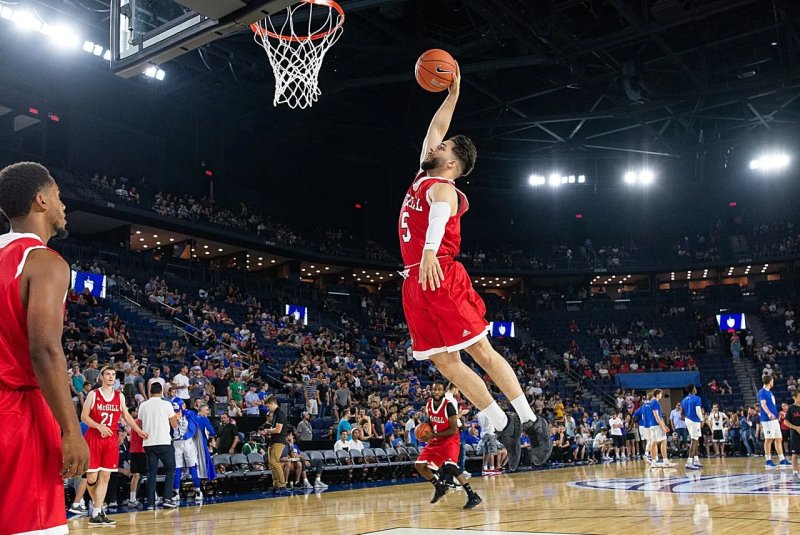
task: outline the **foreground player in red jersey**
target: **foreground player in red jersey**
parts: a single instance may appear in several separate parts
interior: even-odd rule
[[[114,526],[116,521],[108,518],[104,512],[103,507],[111,474],[118,471],[119,450],[117,432],[120,419],[124,419],[135,433],[145,440],[148,436],[139,426],[129,413],[122,393],[114,390],[116,371],[112,366],[105,366],[100,373],[101,386],[88,394],[83,406],[81,420],[90,427],[84,436],[90,451],[90,463],[86,473],[88,489],[94,506],[89,523],[91,525]]]
[[[434,485],[435,490],[431,503],[437,503],[448,491],[447,479],[457,479],[467,494],[468,500],[463,509],[471,509],[481,503],[482,499],[471,487],[466,478],[461,472],[458,463],[460,451],[460,436],[458,428],[459,412],[452,402],[445,398],[445,384],[437,380],[433,385],[432,394],[426,405],[426,410],[433,433],[423,438],[427,444],[420,453],[418,458],[415,462],[415,468],[419,474]],[[438,470],[438,474],[434,474],[432,470]]]
[[[472,287],[470,278],[462,264],[454,260],[460,249],[460,220],[469,207],[466,196],[455,187],[455,180],[472,172],[478,154],[470,139],[461,135],[444,140],[458,99],[460,88],[460,73],[456,71],[447,97],[433,118],[423,144],[420,169],[403,202],[398,223],[401,251],[405,266],[402,302],[411,337],[414,358],[419,360],[430,359],[444,376],[458,386],[468,400],[483,412],[496,429],[498,438],[508,450],[510,471],[519,465],[521,429],[525,430],[531,440],[531,456],[534,464],[539,465],[546,461],[552,450],[547,421],[534,414],[509,363],[492,348],[487,338],[486,308],[481,298]],[[460,359],[460,350],[465,350],[490,376],[513,406],[515,412],[504,413],[488,390],[483,380]]]
[[[64,316],[64,304],[70,281],[69,265],[56,253],[45,245],[51,238],[66,236],[65,207],[59,197],[58,187],[46,168],[36,163],[24,162],[9,166],[0,171],[0,209],[11,222],[11,232],[0,236],[0,535],[19,533],[55,535],[67,533],[64,487],[62,477],[76,477],[88,469],[89,451],[83,438],[68,387],[66,360],[61,344]]]

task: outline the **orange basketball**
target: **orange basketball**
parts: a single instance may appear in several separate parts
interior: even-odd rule
[[[421,423],[414,429],[415,436],[419,442],[426,442],[429,435],[433,433],[432,426],[428,423]]]
[[[453,57],[447,52],[440,49],[430,49],[422,54],[417,60],[415,68],[415,76],[418,83],[426,90],[430,92],[440,92],[449,88],[452,83],[453,74],[456,70],[457,64]]]

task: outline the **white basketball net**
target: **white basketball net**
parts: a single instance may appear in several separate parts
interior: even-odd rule
[[[317,101],[321,91],[318,86],[319,73],[326,53],[339,39],[343,30],[344,14],[337,9],[338,5],[328,0],[304,0],[299,4],[285,9],[285,20],[276,26],[274,18],[279,21],[279,13],[260,21],[260,30],[255,30],[255,41],[264,48],[273,70],[276,82],[273,105],[286,104],[292,108],[307,108]]]

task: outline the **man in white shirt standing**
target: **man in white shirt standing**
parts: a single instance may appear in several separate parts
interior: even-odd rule
[[[165,471],[165,482],[163,496],[163,507],[168,508],[178,508],[179,499],[172,500],[172,486],[169,482],[173,482],[176,464],[174,448],[172,444],[171,429],[177,427],[178,423],[172,404],[162,398],[162,386],[160,382],[153,382],[150,387],[150,398],[140,405],[138,415],[142,423],[141,427],[148,437],[142,442],[148,459],[147,504],[147,510],[155,510],[155,496],[158,466],[158,461],[162,461]]]
[[[147,384],[148,388],[148,392],[149,392],[153,384],[157,383],[161,385],[161,389],[162,395],[166,389],[166,383],[165,379],[161,375],[161,370],[158,366],[152,369],[153,375],[149,380]]]
[[[175,388],[177,397],[181,398],[186,406],[189,406],[190,397],[189,390],[188,366],[182,365],[180,369],[180,373],[174,376],[171,382],[172,386]]]
[[[611,436],[615,453],[615,457],[617,461],[627,460],[624,454],[624,449],[625,443],[622,431],[623,423],[621,412],[617,412],[609,420],[609,426],[611,430]]]

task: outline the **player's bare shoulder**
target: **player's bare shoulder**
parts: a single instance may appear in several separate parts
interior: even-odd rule
[[[31,282],[61,291],[67,291],[70,281],[70,273],[69,266],[63,258],[52,250],[45,248],[39,248],[29,251],[20,277],[20,291],[24,306],[27,308],[28,295]]]

